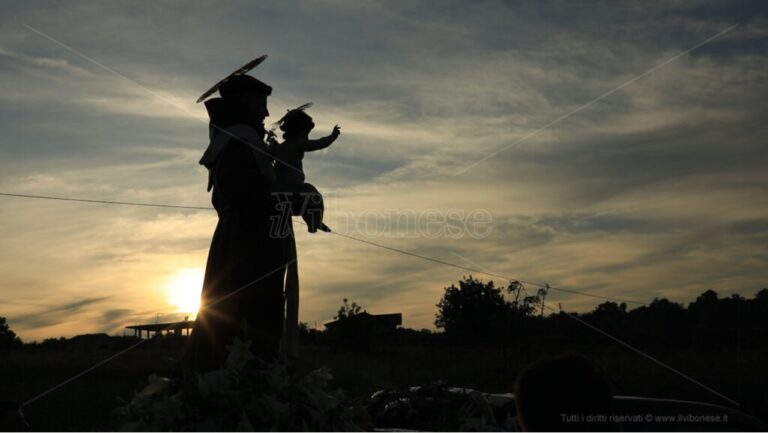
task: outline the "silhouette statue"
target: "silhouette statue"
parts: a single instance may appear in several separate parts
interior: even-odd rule
[[[340,128],[337,124],[330,135],[314,140],[309,139],[309,134],[315,126],[313,120],[304,110],[313,104],[308,103],[290,111],[276,123],[284,133],[284,142],[278,143],[272,136],[270,140],[270,148],[276,157],[276,171],[277,181],[274,191],[281,195],[291,208],[293,214],[302,217],[306,223],[310,233],[314,233],[319,229],[327,232],[331,229],[323,223],[324,205],[322,196],[314,186],[305,182],[305,176],[302,162],[304,153],[324,149],[331,145],[340,136]]]
[[[208,191],[212,191],[212,202],[219,218],[211,243],[205,273],[200,310],[182,360],[183,365],[201,372],[220,368],[225,362],[228,346],[237,335],[251,341],[253,354],[267,362],[275,360],[279,354],[284,325],[287,325],[287,341],[283,347],[287,353],[295,355],[298,314],[298,278],[295,243],[290,218],[286,218],[289,230],[277,233],[269,228],[275,218],[285,220],[283,212],[271,190],[275,177],[272,159],[264,142],[265,129],[263,123],[268,113],[267,98],[273,90],[270,86],[244,73],[263,60],[264,56],[253,61],[220,82],[202,96],[201,100],[219,90],[220,97],[204,102],[210,118],[210,143],[200,162],[209,170]],[[285,305],[286,295],[289,301],[287,323]]]

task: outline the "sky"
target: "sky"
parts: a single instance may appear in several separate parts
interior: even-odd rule
[[[209,207],[205,170],[197,163],[208,142],[207,117],[197,97],[232,70],[263,53],[270,57],[251,74],[273,86],[268,124],[287,110],[312,100],[316,138],[341,124],[342,136],[329,148],[305,157],[306,178],[327,196],[326,222],[338,232],[490,273],[644,303],[661,296],[685,304],[707,289],[749,297],[768,284],[768,122],[768,5],[762,2],[657,2],[367,1],[183,2],[162,0],[101,2],[3,2],[0,26],[0,192]],[[0,313],[24,341],[97,332],[122,333],[125,325],[182,319],[197,294],[217,216],[214,211],[137,207],[0,197]],[[298,240],[301,292],[300,320],[319,327],[332,318],[345,297],[374,313],[402,312],[404,327],[432,328],[442,290],[470,273],[339,237],[299,232]],[[601,300],[553,289],[547,300],[570,311],[589,311]],[[505,286],[500,277],[477,276]]]

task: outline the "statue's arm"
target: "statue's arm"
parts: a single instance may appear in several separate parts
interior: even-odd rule
[[[328,136],[313,140],[307,140],[303,147],[302,151],[313,151],[323,149],[329,147],[339,136],[341,132],[340,126],[336,125],[333,129],[332,133]]]
[[[328,147],[336,140],[337,136],[331,135],[317,139],[313,139],[309,140],[302,146],[303,148],[302,150],[306,152],[309,151],[314,151],[323,149]]]

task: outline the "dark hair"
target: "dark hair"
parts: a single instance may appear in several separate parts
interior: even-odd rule
[[[302,110],[296,109],[288,112],[281,120],[280,125],[280,129],[284,132],[283,137],[288,138],[294,136],[308,134],[315,126],[312,117]]]
[[[219,88],[219,92],[222,98],[226,99],[236,97],[241,97],[247,95],[258,95],[269,96],[272,92],[272,87],[249,75],[237,75],[222,83]]]
[[[604,431],[612,429],[608,418],[611,412],[612,397],[609,385],[601,373],[590,360],[580,355],[563,355],[561,356],[541,359],[528,366],[519,374],[515,386],[515,400],[519,418],[523,427],[529,431]]]

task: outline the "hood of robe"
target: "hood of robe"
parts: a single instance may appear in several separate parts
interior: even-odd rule
[[[210,142],[199,163],[209,169],[209,180],[207,190],[210,191],[213,185],[213,171],[219,158],[227,143],[233,138],[246,142],[254,151],[254,155],[258,162],[263,175],[269,180],[274,180],[274,175],[267,149],[263,141],[265,131],[263,123],[256,122],[248,116],[247,108],[233,101],[226,100],[222,98],[213,98],[205,102],[210,121],[209,132]]]

